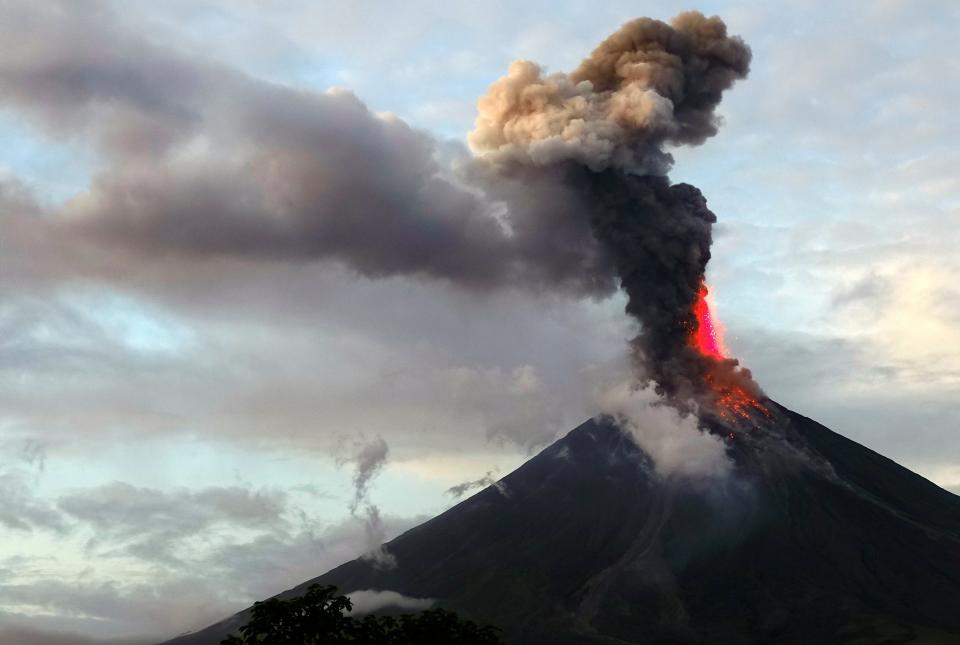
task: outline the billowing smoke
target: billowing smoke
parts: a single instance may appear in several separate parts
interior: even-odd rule
[[[613,167],[634,175],[665,174],[673,160],[663,148],[664,143],[699,144],[718,131],[714,111],[724,91],[748,72],[751,51],[739,38],[727,36],[725,24],[717,17],[708,18],[694,11],[678,15],[670,24],[644,17],[627,23],[595,49],[574,73],[544,75],[538,66],[528,61],[513,62],[507,75],[496,82],[479,102],[480,112],[470,145],[494,158],[544,166],[572,160],[597,172]]]
[[[604,412],[613,417],[619,427],[626,433],[649,455],[658,474],[664,477],[690,477],[698,479],[712,479],[725,477],[733,470],[733,463],[727,455],[723,439],[713,434],[701,431],[694,415],[682,415],[674,407],[666,405],[651,388],[640,389],[629,379],[604,388],[598,392],[598,403]]]
[[[573,73],[544,75],[536,64],[519,60],[480,100],[476,129],[470,135],[471,146],[502,176],[536,185],[545,177],[574,191],[578,218],[589,223],[600,254],[613,270],[628,297],[627,313],[637,319],[643,331],[632,341],[637,358],[662,395],[679,404],[711,392],[706,378],[750,382],[748,374],[737,371],[736,362],[703,356],[689,341],[698,324],[694,309],[710,257],[711,229],[716,219],[699,190],[688,184],[671,185],[665,174],[673,162],[666,144],[699,144],[717,132],[718,119],[714,112],[725,90],[747,74],[751,53],[741,39],[729,36],[721,19],[689,11],[678,16],[669,24],[643,17],[628,23],[602,43]]]
[[[18,110],[37,126],[56,136],[80,133],[95,144],[100,166],[89,188],[54,214],[24,198],[0,222],[0,236],[31,248],[13,250],[35,265],[44,253],[50,268],[110,280],[153,279],[167,270],[178,276],[196,266],[253,268],[270,263],[337,262],[364,276],[438,280],[476,291],[503,288],[603,297],[622,287],[641,330],[632,347],[642,373],[676,404],[710,398],[705,376],[756,388],[735,362],[702,356],[687,341],[698,323],[692,311],[709,261],[713,215],[696,187],[669,183],[670,146],[699,144],[716,133],[719,121],[715,111],[724,91],[747,74],[751,50],[718,19],[688,11],[667,22],[643,18],[624,24],[571,73],[546,74],[534,63],[518,60],[479,102],[479,114],[469,142],[475,154],[438,142],[392,115],[372,113],[356,96],[342,90],[298,92],[142,39],[104,4],[54,1],[40,5],[14,1],[0,4],[0,35],[6,52],[0,65],[0,107]]]

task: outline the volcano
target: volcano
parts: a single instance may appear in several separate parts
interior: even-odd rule
[[[362,558],[349,562],[280,595],[295,596],[314,583],[337,585],[342,590],[392,590],[409,597],[429,598],[472,619],[501,626],[509,644],[701,644],[960,643],[960,499],[890,460],[768,400],[769,416],[751,424],[710,421],[710,430],[726,438],[735,473],[722,479],[696,479],[658,476],[649,457],[607,417],[582,424],[497,483],[385,545],[398,564],[387,571]],[[169,641],[170,645],[212,645],[246,621],[246,611],[204,630]]]

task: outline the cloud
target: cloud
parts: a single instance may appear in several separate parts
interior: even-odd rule
[[[890,292],[891,286],[888,280],[884,277],[872,273],[854,282],[850,286],[838,290],[833,297],[831,304],[835,307],[863,306],[873,308],[881,305],[884,295]]]
[[[41,630],[24,626],[25,627],[0,627],[0,642],[7,643],[11,645],[149,645],[151,641],[143,639],[106,639],[92,638],[79,634],[59,631]]]
[[[1,472],[0,477],[0,496],[4,501],[3,507],[0,511],[0,524],[8,528],[25,532],[30,532],[36,529],[48,529],[60,532],[66,529],[62,518],[52,507],[43,500],[36,498],[29,483],[17,472]]]
[[[287,499],[283,492],[272,490],[255,491],[238,487],[210,487],[205,489],[164,491],[137,487],[121,482],[114,483],[65,495],[58,500],[58,508],[67,516],[92,528],[95,532],[87,546],[101,553],[119,549],[124,553],[146,560],[177,562],[183,540],[209,531],[217,525],[231,526],[235,529],[269,529],[286,524]]]
[[[517,221],[508,233],[499,217],[506,191],[491,200],[438,163],[439,143],[394,116],[374,113],[348,91],[308,92],[264,82],[218,64],[189,56],[133,33],[106,4],[53,2],[38,10],[24,3],[4,4],[7,52],[0,74],[3,101],[52,135],[77,134],[94,143],[102,161],[88,190],[72,199],[61,212],[19,214],[0,218],[4,233],[37,230],[44,234],[13,236],[73,274],[129,280],[141,273],[184,262],[301,263],[324,260],[339,262],[365,277],[415,276],[448,281],[471,289],[555,286],[577,292],[613,291],[612,275],[585,228],[562,223],[553,212],[537,208],[532,194],[511,193],[519,202],[507,217]],[[544,181],[535,192],[557,204],[570,192]],[[551,223],[558,224],[548,245],[539,238]]]
[[[264,598],[302,583],[306,579],[323,573],[343,563],[362,556],[368,552],[367,531],[363,518],[348,517],[328,522],[314,516],[310,524],[288,532],[277,531],[260,535],[250,540],[240,541],[220,545],[197,562],[207,562],[221,589],[233,592],[229,596],[236,609],[242,608],[243,603]],[[383,513],[379,518],[382,525],[384,539],[389,540],[427,519],[425,515],[408,517]]]
[[[143,636],[148,643],[169,638],[182,631],[197,629],[221,619],[258,600],[283,591],[344,562],[365,554],[366,530],[363,522],[353,518],[323,525],[315,516],[297,527],[290,512],[290,522],[281,526],[272,526],[250,534],[244,524],[222,523],[220,531],[201,530],[194,534],[199,539],[182,541],[174,559],[144,550],[110,548],[125,545],[137,528],[130,526],[122,536],[114,530],[98,536],[96,555],[99,567],[72,572],[65,564],[70,556],[67,542],[60,542],[63,560],[58,555],[42,560],[26,556],[2,561],[0,583],[0,625],[18,634],[21,627],[39,631],[47,630],[73,634],[94,634],[103,639]],[[423,517],[402,518],[390,515],[379,517],[386,540],[427,519]],[[99,534],[105,529],[94,521],[72,525],[78,537],[87,529]],[[154,530],[146,525],[143,532],[148,535]],[[110,572],[115,570],[125,573],[121,578]]]
[[[698,477],[722,477],[732,472],[733,463],[728,456],[722,439],[710,433],[699,429],[697,416],[692,414],[682,415],[673,407],[665,405],[652,389],[639,387],[632,381],[626,381],[599,392],[598,402],[602,412],[613,417],[621,429],[631,437],[652,459],[656,470],[661,476]]]
[[[488,471],[484,476],[478,479],[457,484],[447,489],[446,493],[456,499],[463,497],[468,491],[478,488],[484,488],[493,485],[497,482],[493,477],[494,471]]]
[[[886,351],[884,338],[851,337],[827,328],[805,333],[795,330],[774,331],[744,326],[743,335],[738,341],[738,351],[762,378],[767,392],[774,399],[875,450],[938,482],[950,481],[944,475],[956,467],[953,456],[960,448],[956,432],[956,381],[936,363],[926,364],[921,360],[898,361],[895,353]]]
[[[8,608],[3,623],[23,624],[31,617],[31,627],[78,633],[95,633],[104,638],[129,638],[133,636],[158,640],[185,625],[196,628],[229,614],[233,605],[225,594],[197,575],[186,575],[178,578],[136,583],[95,583],[54,578],[29,582],[0,584],[0,603]]]
[[[592,303],[537,302],[509,293],[479,300],[461,297],[435,285],[364,282],[342,288],[349,276],[316,268],[219,288],[198,278],[171,288],[188,292],[161,303],[139,294],[92,288],[62,292],[48,298],[13,296],[0,305],[0,397],[5,419],[58,450],[80,431],[94,444],[116,432],[143,437],[198,435],[227,438],[250,446],[268,437],[272,449],[292,447],[328,453],[343,432],[382,436],[402,459],[411,453],[459,451],[466,445],[482,447],[489,437],[524,448],[543,444],[584,417],[581,374],[599,356],[620,354],[627,327],[617,312]],[[388,321],[381,314],[383,302],[406,302]],[[284,283],[284,290],[273,288],[274,279]]]
[[[0,511],[0,525],[21,535],[44,530],[60,533],[67,531],[67,524],[54,506],[37,494],[36,489],[37,483],[45,468],[46,452],[42,444],[34,440],[19,440],[0,443],[7,459],[0,461],[0,496],[4,501]]]
[[[428,609],[434,604],[435,600],[427,598],[414,598],[405,596],[397,592],[388,590],[359,590],[347,594],[353,604],[352,614],[367,614],[388,608],[393,608],[416,611]]]

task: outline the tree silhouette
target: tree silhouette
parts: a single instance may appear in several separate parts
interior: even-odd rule
[[[353,608],[349,597],[338,595],[336,587],[313,584],[303,596],[284,601],[274,598],[254,604],[249,622],[239,629],[240,634],[229,636],[220,645],[338,645],[342,644],[365,645],[501,645],[498,628],[483,626],[461,618],[453,612],[441,609],[426,610],[415,614],[405,614],[398,617],[369,615],[362,618],[354,618],[347,613]]]

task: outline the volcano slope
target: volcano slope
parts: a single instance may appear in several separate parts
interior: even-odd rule
[[[575,429],[499,482],[387,544],[399,566],[385,571],[362,559],[351,561],[280,596],[302,594],[310,583],[335,584],[342,590],[393,590],[410,597],[429,598],[472,619],[501,626],[509,644],[666,643],[960,643],[960,499],[890,460],[770,401],[771,416],[745,428],[713,423],[712,431],[726,435],[735,473],[721,480],[660,478],[646,454],[608,419],[591,420]],[[179,645],[212,645],[247,619],[244,611],[228,620],[170,642]]]

